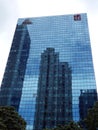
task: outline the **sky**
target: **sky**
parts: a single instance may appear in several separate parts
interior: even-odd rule
[[[98,64],[97,60],[98,50],[98,0],[0,0],[0,85],[1,83],[4,72],[8,56],[12,42],[18,18],[36,17],[43,16],[57,15],[72,14],[87,13],[88,19],[89,30],[91,43],[93,60],[94,66],[94,68],[96,80],[97,87],[98,85]]]

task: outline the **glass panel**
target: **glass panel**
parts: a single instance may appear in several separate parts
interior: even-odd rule
[[[23,83],[22,95],[20,104],[19,109],[20,114],[24,117],[27,122],[27,126],[28,130],[32,130],[33,127],[36,130],[41,130],[45,127],[50,128],[55,126],[58,124],[63,124],[71,120],[78,121],[84,118],[86,115],[85,111],[90,107],[92,107],[94,102],[97,98],[96,93],[96,87],[93,68],[90,43],[86,14],[75,15],[77,16],[72,15],[58,16],[47,17],[31,18],[30,21],[23,19],[19,19],[18,24],[20,25],[24,20],[24,26],[27,26],[31,42],[30,47],[29,54],[26,67],[26,70]]]

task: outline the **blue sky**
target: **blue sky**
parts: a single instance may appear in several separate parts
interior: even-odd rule
[[[98,27],[98,1],[88,0],[48,0],[0,0],[0,40],[0,45],[1,43],[0,50],[0,82],[2,81],[2,77],[4,72],[5,66],[7,61],[8,55],[12,41],[16,25],[18,18],[29,17],[45,16],[54,15],[72,14],[77,13],[82,13],[86,12],[88,15],[88,19],[90,35],[92,50],[94,66],[97,84],[98,87],[98,65],[97,61],[98,49]]]

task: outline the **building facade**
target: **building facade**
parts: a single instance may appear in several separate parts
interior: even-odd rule
[[[80,90],[88,90],[96,89],[96,85],[93,66],[91,50],[89,34],[87,19],[87,15],[84,13],[78,14],[55,16],[38,17],[26,19],[24,18],[19,19],[17,25],[10,52],[5,70],[4,76],[2,81],[0,95],[0,105],[2,106],[8,105],[14,106],[21,116],[26,120],[27,124],[27,130],[42,130],[42,128],[49,128],[54,127],[58,124],[63,124],[72,120],[77,121],[81,119],[80,108],[83,105],[79,105],[80,102],[81,92]]]
[[[96,102],[97,98],[97,91],[94,89],[86,89],[88,90],[84,89],[86,90],[81,90],[81,93],[79,99],[79,107],[80,119],[83,120],[84,120],[85,117],[86,119],[88,109],[92,108],[93,107],[95,102]]]

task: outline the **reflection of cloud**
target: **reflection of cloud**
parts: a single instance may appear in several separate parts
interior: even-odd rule
[[[79,121],[79,105],[77,104],[73,104],[72,111],[73,109],[73,117],[74,121]]]
[[[36,97],[37,90],[38,80],[38,76],[34,75],[30,76],[32,75],[26,75],[25,78],[23,86],[22,95],[21,101],[20,104],[19,112],[24,118],[27,122],[28,123],[32,125],[32,123],[34,119],[34,113],[35,109]],[[32,113],[32,117],[31,115]]]
[[[94,87],[95,85],[96,87],[95,80],[91,78],[86,79],[82,77],[78,77],[76,78],[77,77],[73,78],[72,82],[73,86],[73,91],[76,90],[77,92],[77,89],[84,89],[88,87],[88,88],[93,89]]]
[[[33,77],[27,76],[26,75],[25,80],[23,86],[22,92],[22,96],[20,104],[21,107],[24,107],[25,104],[28,108],[30,104],[30,107],[32,103],[34,105],[35,104],[36,94],[37,92],[38,78],[37,76],[31,76]]]
[[[26,75],[31,75],[34,76],[35,74],[36,76],[39,75],[39,61],[40,61],[39,58],[35,58],[33,59],[33,57],[29,63],[29,64],[28,63],[26,68]],[[32,62],[30,63],[30,62]]]

